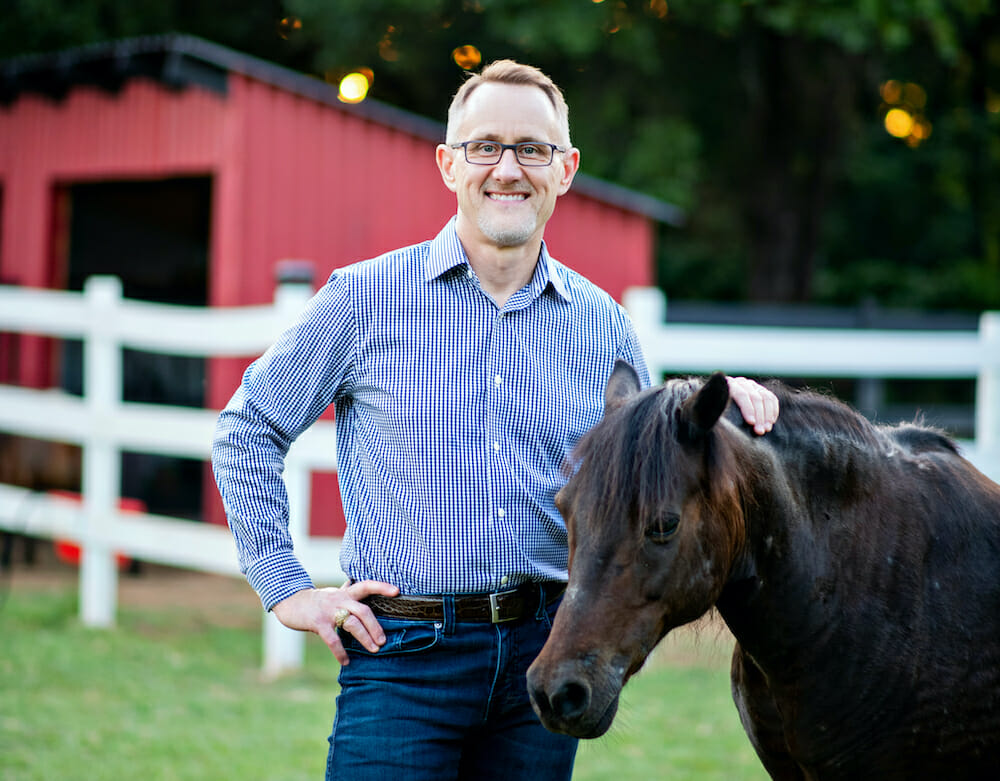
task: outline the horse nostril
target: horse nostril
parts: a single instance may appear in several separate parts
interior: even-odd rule
[[[590,688],[586,684],[574,681],[569,681],[560,686],[551,699],[551,710],[562,719],[573,719],[585,711],[590,701]]]

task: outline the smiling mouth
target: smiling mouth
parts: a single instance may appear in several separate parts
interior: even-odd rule
[[[525,200],[529,197],[524,193],[488,193],[487,197],[494,201],[509,202],[517,202]]]

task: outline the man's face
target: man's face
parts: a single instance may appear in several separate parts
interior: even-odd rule
[[[518,163],[512,150],[506,150],[496,165],[476,165],[467,163],[462,150],[440,145],[437,152],[438,164],[446,185],[456,193],[458,204],[458,231],[463,240],[498,247],[514,247],[540,239],[545,225],[553,211],[557,197],[568,190],[579,163],[579,151],[555,152],[552,164],[546,167],[524,167]],[[543,91],[535,86],[486,83],[476,88],[465,103],[449,141],[489,140],[507,144],[533,141],[567,146],[566,131],[561,129],[556,111]]]

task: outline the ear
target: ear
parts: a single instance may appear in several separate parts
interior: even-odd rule
[[[726,408],[730,399],[728,385],[725,375],[720,372],[715,372],[698,391],[686,400],[678,410],[679,423],[678,434],[682,440],[693,441],[702,437],[715,425]]]
[[[637,374],[631,365],[620,359],[616,359],[614,367],[606,387],[605,396],[605,415],[619,408],[632,396],[638,393],[641,388],[641,383]]]
[[[565,152],[557,156],[561,159],[561,175],[558,190],[558,195],[563,195],[568,191],[579,168],[580,160],[580,150],[572,146]]]
[[[455,176],[455,150],[445,144],[439,144],[436,149],[436,162],[445,185],[450,190],[454,192],[457,186]]]

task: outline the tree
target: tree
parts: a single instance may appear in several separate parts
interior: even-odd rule
[[[271,0],[253,5],[229,0],[209,6],[188,0],[16,0],[0,33],[0,54],[173,29],[191,32],[331,80],[362,65],[375,74],[370,96],[428,116],[442,117],[476,50],[484,61],[508,56],[538,65],[563,86],[572,110],[572,132],[587,172],[671,201],[688,210],[689,224],[682,230],[663,228],[658,278],[671,296],[850,303],[872,296],[887,303],[943,307],[1000,307],[1000,14],[992,0],[563,0]],[[894,108],[901,128],[917,128],[897,138],[887,134],[882,121]],[[884,93],[890,81],[900,88],[898,103]],[[905,91],[924,96],[920,106],[905,102]]]

